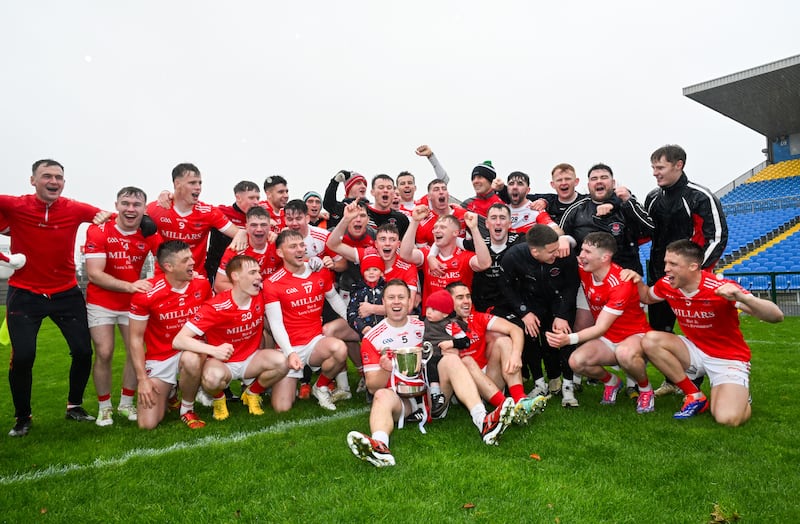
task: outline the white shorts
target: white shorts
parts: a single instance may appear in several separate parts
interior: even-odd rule
[[[149,378],[158,379],[166,383],[174,385],[177,384],[177,377],[179,369],[180,352],[175,355],[165,360],[146,360],[145,365],[146,373]]]
[[[304,365],[307,365],[311,355],[317,343],[325,337],[321,334],[315,337],[305,345],[301,346],[293,346],[293,350],[297,353]],[[295,378],[302,378],[303,374],[303,370],[294,370],[290,369],[286,377]],[[311,366],[313,371],[317,371],[320,367]]]
[[[684,336],[679,336],[688,350],[690,357],[690,366],[685,372],[691,380],[707,374],[712,387],[722,384],[737,384],[749,389],[750,362],[718,358],[709,356],[700,349],[690,340]]]
[[[576,308],[589,311],[589,307],[588,303],[582,284],[580,285],[576,297]]]
[[[232,375],[231,380],[241,380],[248,385],[254,380],[254,378],[246,379],[245,380],[244,375],[248,366],[256,356],[259,350],[258,350],[244,360],[236,362],[222,362],[228,369]]]
[[[608,347],[612,352],[612,353],[616,353],[616,350],[619,344],[623,342],[618,343],[614,343],[602,335],[598,340]],[[646,334],[643,333],[632,335],[633,336],[637,336],[641,338]]]
[[[96,305],[87,303],[86,308],[89,328],[105,325],[128,325],[129,321],[128,311],[115,311]]]

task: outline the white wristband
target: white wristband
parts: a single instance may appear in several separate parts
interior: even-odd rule
[[[577,345],[579,342],[579,337],[577,333],[570,333],[568,336],[568,340],[570,345]]]

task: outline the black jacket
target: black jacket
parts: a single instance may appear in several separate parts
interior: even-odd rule
[[[597,208],[599,204],[593,201],[589,196],[578,200],[568,208],[561,220],[560,226],[566,234],[570,235],[578,242],[574,251],[579,251],[585,236],[592,232],[600,231],[610,233],[615,239],[617,243],[617,250],[612,261],[625,268],[632,269],[642,274],[642,268],[638,249],[639,243],[652,235],[654,225],[652,220],[644,209],[632,195],[625,203],[616,197],[608,202],[614,205],[613,212],[603,216],[597,216]]]
[[[644,206],[654,223],[655,228],[651,236],[652,242],[649,277],[651,285],[664,275],[664,257],[667,245],[675,240],[688,239],[703,247],[704,253],[703,269],[713,267],[724,252],[728,238],[728,228],[721,202],[710,190],[698,184],[689,181],[684,172],[676,183],[666,188],[656,188],[647,195]]]
[[[501,265],[506,282],[506,297],[513,305],[515,314],[521,318],[531,311],[539,318],[556,317],[567,320],[571,325],[574,321],[576,304],[576,297],[580,283],[576,257],[557,258],[553,264],[545,264],[535,259],[526,243],[521,243],[508,249],[501,261]]]

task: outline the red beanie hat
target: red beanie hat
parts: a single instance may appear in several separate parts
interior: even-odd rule
[[[430,307],[447,315],[451,314],[454,310],[454,302],[452,297],[449,292],[443,289],[439,289],[431,294],[427,299],[425,303],[425,307]]]
[[[385,268],[385,264],[383,260],[376,251],[372,250],[371,251],[367,251],[363,257],[360,261],[360,269],[362,276],[366,270],[372,268],[377,268],[383,272]]]
[[[353,172],[351,176],[346,180],[344,185],[345,191],[345,196],[347,196],[354,185],[358,183],[363,183],[366,187],[367,183],[366,178],[362,175],[358,173]]]

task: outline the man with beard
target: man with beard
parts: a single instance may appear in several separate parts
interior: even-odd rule
[[[535,224],[542,224],[556,228],[560,235],[563,233],[547,212],[532,209],[531,203],[528,198],[530,187],[530,179],[528,175],[519,171],[515,171],[508,175],[504,190],[499,193],[500,197],[508,202],[511,214],[511,224],[510,231],[513,233],[525,233]]]
[[[654,228],[653,221],[644,209],[626,187],[615,185],[613,172],[610,167],[604,164],[596,164],[589,169],[587,186],[590,196],[579,199],[567,210],[562,218],[560,226],[566,234],[573,238],[576,246],[580,246],[588,233],[598,231],[608,232],[616,239],[618,247],[613,261],[621,266],[638,272],[642,270],[638,247],[639,243],[650,237]],[[611,213],[598,217],[597,207],[603,204],[612,203],[615,195],[620,202]]]
[[[289,200],[289,193],[286,179],[279,175],[274,175],[266,178],[263,185],[266,200],[259,203],[269,211],[272,231],[277,234],[285,227],[284,216],[284,208]]]

